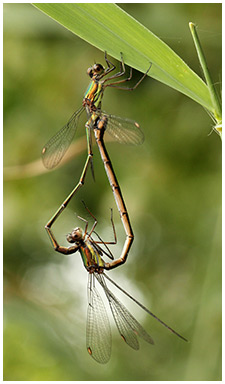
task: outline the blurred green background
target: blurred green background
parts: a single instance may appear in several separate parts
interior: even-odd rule
[[[96,61],[104,64],[104,54],[83,41],[28,4],[4,4],[4,281],[4,380],[10,381],[147,380],[221,380],[221,142],[219,136],[212,132],[212,121],[204,109],[193,101],[160,83],[148,78],[132,94],[113,89],[106,89],[103,104],[104,110],[117,115],[134,119],[139,122],[145,135],[145,142],[141,147],[124,146],[110,141],[107,146],[124,195],[135,235],[135,241],[125,265],[109,273],[111,277],[171,326],[191,341],[185,344],[125,298],[117,294],[155,340],[155,347],[141,341],[140,351],[134,351],[121,340],[109,312],[113,335],[113,348],[110,363],[101,366],[88,356],[85,345],[85,331],[87,300],[87,274],[78,253],[69,257],[55,253],[43,227],[78,181],[86,156],[86,150],[81,151],[74,159],[52,172],[45,172],[40,159],[41,149],[51,136],[66,123],[72,114],[81,104],[83,95],[89,81],[85,70]],[[188,26],[189,21],[196,23],[212,76],[220,93],[221,67],[221,4],[120,4],[120,6],[162,39],[173,49],[201,76],[201,70]],[[84,186],[55,225],[54,232],[61,245],[66,245],[65,236],[74,226],[82,225],[77,215],[90,219],[81,202],[82,198],[99,221],[97,231],[106,240],[112,239],[109,208],[113,208],[119,243],[112,248],[114,255],[119,257],[125,236],[97,148],[94,145],[95,184],[89,172]],[[82,120],[74,142],[85,147],[84,126]],[[29,176],[23,174],[23,165],[31,163]],[[134,73],[134,81],[140,77],[140,73]],[[36,166],[40,174],[35,173]]]

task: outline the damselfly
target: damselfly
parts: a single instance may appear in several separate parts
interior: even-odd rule
[[[52,168],[58,164],[68,148],[74,136],[77,126],[79,118],[85,107],[88,119],[85,125],[86,129],[88,148],[88,154],[86,162],[79,181],[76,186],[50,220],[46,226],[47,232],[57,218],[64,210],[73,196],[84,184],[88,167],[92,160],[93,155],[91,141],[91,132],[93,131],[106,171],[117,205],[126,235],[126,239],[122,253],[119,259],[107,264],[106,268],[111,269],[125,262],[134,237],[128,214],[118,181],[113,170],[112,164],[110,160],[104,144],[103,137],[106,129],[117,141],[125,143],[138,144],[142,143],[144,138],[138,124],[134,121],[107,114],[101,110],[101,103],[104,91],[106,87],[113,87],[121,89],[130,90],[135,89],[146,76],[150,68],[132,88],[125,88],[117,85],[131,80],[132,76],[132,69],[130,69],[130,77],[111,83],[106,84],[106,81],[120,77],[125,74],[125,67],[122,55],[121,55],[120,72],[105,79],[103,78],[116,68],[108,59],[105,52],[105,58],[107,66],[106,70],[101,64],[95,64],[87,71],[92,80],[85,94],[83,101],[83,106],[73,115],[69,121],[45,146],[42,151],[43,161],[47,168]]]
[[[86,222],[84,233],[80,227],[75,228],[71,233],[67,235],[67,241],[73,245],[66,247],[59,245],[51,229],[48,230],[51,238],[55,246],[56,251],[68,255],[79,251],[86,269],[89,273],[88,280],[88,306],[86,332],[86,345],[88,353],[99,363],[107,363],[111,355],[111,345],[112,343],[110,326],[106,310],[102,299],[95,286],[95,280],[97,280],[104,290],[107,299],[118,330],[122,338],[129,346],[135,350],[139,350],[139,345],[138,336],[150,344],[154,344],[152,337],[147,333],[141,325],[111,291],[106,284],[105,279],[106,278],[131,299],[146,312],[153,317],[182,340],[186,341],[188,340],[178,333],[161,320],[122,288],[104,273],[104,269],[106,269],[106,264],[102,257],[104,254],[113,260],[113,256],[108,246],[110,244],[116,244],[116,235],[111,209],[111,220],[114,236],[114,242],[104,242],[101,238],[95,231],[97,223],[96,219],[87,207],[86,208],[95,221],[89,233],[88,232],[88,221],[80,217],[80,219]],[[98,241],[94,240],[93,233],[98,237]]]

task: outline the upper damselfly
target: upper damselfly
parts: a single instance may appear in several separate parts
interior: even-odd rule
[[[132,87],[124,87],[117,85],[129,81],[132,79],[132,68],[130,68],[130,77],[115,81],[111,83],[105,83],[111,80],[113,80],[125,75],[125,66],[122,53],[121,56],[120,71],[117,73],[106,78],[104,78],[117,68],[110,62],[105,51],[105,60],[108,68],[104,68],[101,64],[95,64],[87,70],[87,73],[91,79],[91,81],[83,98],[82,106],[73,114],[65,126],[58,131],[47,143],[43,148],[42,153],[42,157],[45,167],[50,169],[55,167],[59,163],[69,147],[77,129],[79,119],[84,110],[86,109],[88,120],[85,124],[88,142],[88,155],[92,155],[91,137],[90,133],[97,119],[107,115],[107,132],[120,143],[139,144],[143,143],[144,137],[142,132],[139,128],[139,124],[132,120],[112,115],[107,114],[101,111],[101,104],[104,92],[107,87],[112,87],[123,90],[134,90],[143,81],[150,69],[151,64],[146,72],[136,84]]]

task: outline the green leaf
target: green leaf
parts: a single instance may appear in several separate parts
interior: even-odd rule
[[[149,61],[153,64],[148,75],[181,92],[199,103],[210,111],[214,113],[214,107],[212,103],[208,87],[198,75],[190,69],[182,59],[160,39],[116,5],[111,3],[84,3],[80,4],[62,3],[36,3],[35,6],[69,30],[99,49],[120,60],[120,52],[123,52],[124,60],[126,64],[144,73],[149,66]]]

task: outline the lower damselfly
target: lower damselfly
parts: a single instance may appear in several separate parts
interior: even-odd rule
[[[130,69],[130,77],[111,83],[106,83],[106,81],[118,78],[125,74],[125,67],[122,54],[121,55],[120,72],[105,79],[103,78],[114,70],[115,66],[109,61],[105,52],[105,57],[107,68],[105,68],[100,64],[95,64],[87,71],[92,80],[83,99],[83,106],[73,115],[69,121],[43,148],[42,153],[44,165],[48,168],[52,168],[57,165],[65,153],[71,142],[75,133],[80,115],[85,108],[87,113],[88,119],[85,125],[86,129],[88,149],[88,155],[79,182],[46,225],[46,229],[50,234],[49,230],[57,218],[64,210],[74,195],[84,184],[89,164],[92,164],[93,155],[91,141],[91,133],[94,132],[95,137],[105,168],[116,202],[126,235],[126,239],[122,253],[119,259],[107,264],[106,269],[114,268],[125,262],[132,243],[134,238],[128,214],[118,181],[116,177],[108,154],[106,150],[103,138],[106,129],[115,139],[121,143],[136,144],[142,144],[144,137],[139,125],[135,121],[107,114],[101,110],[101,103],[104,91],[106,87],[111,87],[128,90],[132,90],[136,88],[146,76],[150,68],[148,70],[136,84],[134,87],[125,88],[117,85],[131,80],[132,76],[132,69]]]
[[[147,333],[141,325],[108,287],[106,283],[105,278],[109,280],[112,284],[126,295],[147,313],[153,317],[173,333],[186,342],[188,340],[171,328],[110,278],[104,271],[106,264],[102,257],[105,255],[112,259],[114,258],[108,246],[117,243],[115,228],[113,221],[112,210],[111,211],[111,220],[114,236],[114,241],[105,243],[95,230],[97,224],[97,220],[86,206],[87,210],[94,220],[94,224],[88,233],[88,221],[78,216],[82,220],[86,223],[84,233],[80,227],[75,228],[72,232],[67,235],[67,241],[73,245],[66,247],[59,245],[51,229],[49,227],[50,236],[54,242],[56,251],[66,255],[72,254],[79,251],[86,269],[89,273],[88,278],[88,305],[86,331],[86,345],[88,353],[92,357],[99,363],[106,363],[110,360],[112,340],[110,325],[104,303],[96,287],[96,279],[101,286],[105,294],[118,330],[122,338],[129,346],[135,350],[139,350],[139,345],[138,336],[150,344],[154,344],[152,337]],[[98,240],[93,239],[94,234],[97,236]]]

